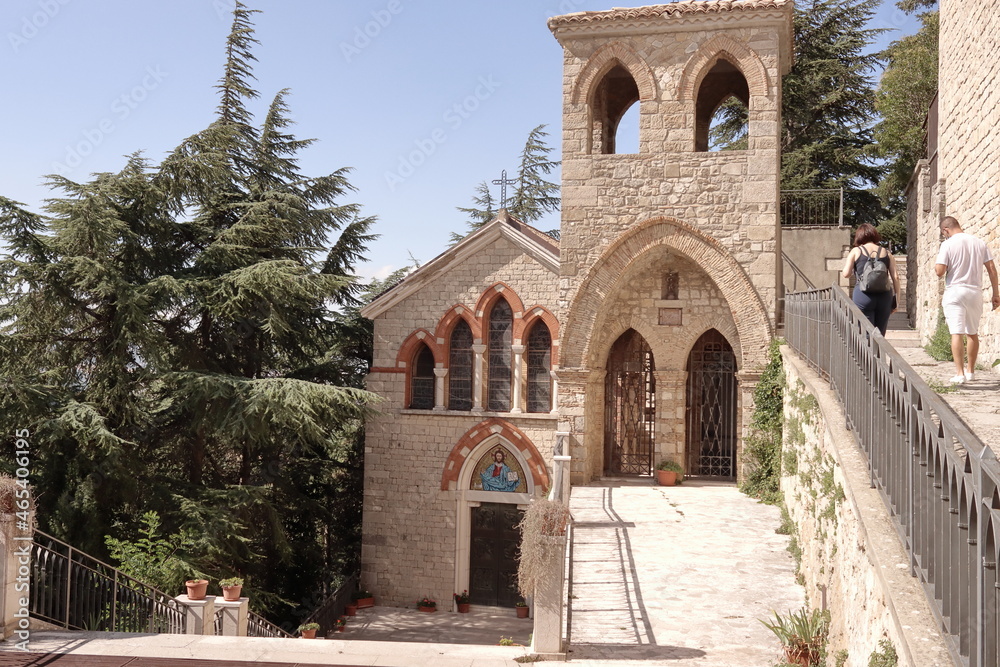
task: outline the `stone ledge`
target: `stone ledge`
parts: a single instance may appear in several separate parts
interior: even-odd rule
[[[786,345],[781,347],[786,376],[796,376],[805,386],[805,391],[817,400],[822,422],[822,433],[827,449],[833,456],[844,483],[845,501],[859,520],[858,533],[870,567],[868,572],[855,573],[856,578],[873,577],[884,598],[884,604],[890,620],[889,626],[881,629],[871,628],[872,644],[867,650],[873,652],[882,630],[890,637],[899,655],[900,666],[923,667],[950,667],[954,664],[945,638],[942,634],[919,580],[909,574],[909,560],[885,505],[878,491],[870,487],[870,479],[865,455],[856,444],[853,434],[845,428],[846,421],[842,406],[833,390]],[[838,609],[838,599],[828,599],[827,603],[833,614],[844,617],[862,615],[863,609]],[[855,656],[856,650],[851,650],[849,665],[866,665],[869,653]],[[838,568],[839,562],[823,564],[829,568]],[[832,645],[831,653],[839,647]]]

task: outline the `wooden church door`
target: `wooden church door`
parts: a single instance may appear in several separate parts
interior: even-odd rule
[[[605,443],[604,470],[607,475],[652,475],[653,465],[655,413],[655,386],[653,353],[645,339],[633,329],[629,329],[614,343],[609,354],[605,384]]]
[[[471,542],[469,570],[471,603],[475,604],[506,607],[513,607],[520,598],[517,589],[517,568],[520,533],[518,527],[523,513],[515,504],[485,503],[471,509]]]
[[[735,460],[737,437],[737,408],[736,361],[732,348],[721,333],[713,329],[703,334],[694,345],[689,355],[687,367],[688,375],[687,384],[686,473],[694,475],[728,478],[735,478]]]

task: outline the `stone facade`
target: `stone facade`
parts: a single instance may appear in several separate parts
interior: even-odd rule
[[[615,471],[605,451],[605,418],[619,408],[650,430],[652,443],[634,474],[649,474],[655,462],[670,455],[685,464],[686,450],[701,446],[699,438],[688,442],[688,431],[723,435],[730,449],[729,476],[741,475],[739,453],[752,408],[752,396],[774,329],[782,287],[778,202],[780,80],[790,64],[792,6],[790,0],[684,1],[668,5],[575,14],[550,19],[549,27],[564,48],[563,183],[560,243],[500,212],[498,218],[419,269],[361,311],[374,321],[375,353],[367,387],[386,399],[366,430],[362,582],[386,604],[407,605],[426,595],[442,601],[471,586],[474,518],[486,504],[522,507],[548,491],[554,477],[554,447],[560,435],[568,434],[572,481],[578,484]],[[512,307],[513,405],[501,412],[487,410],[488,323],[492,307],[502,298]],[[639,333],[654,361],[638,398],[624,390],[622,407],[612,404],[604,392],[612,351],[631,332]],[[552,335],[550,365],[554,400],[550,411],[528,412],[526,401],[526,335],[541,321]],[[717,107],[732,95],[749,108],[747,151],[707,152],[708,123]],[[470,327],[474,351],[471,409],[450,409],[450,340],[463,321]],[[488,491],[477,485],[480,462],[501,446],[513,456],[526,484],[513,492]],[[694,384],[688,371],[696,352],[717,365],[733,399],[722,406],[732,420],[720,427],[705,398],[714,386]],[[640,104],[640,153],[614,154],[615,132],[622,115],[634,103]],[[429,383],[434,385],[433,407],[426,398]],[[433,356],[433,379],[426,368],[428,354]]]
[[[941,0],[937,145],[936,164],[937,182],[931,182],[932,165],[926,164],[918,168],[910,187],[909,212],[911,244],[916,239],[919,265],[912,267],[911,278],[919,281],[913,297],[917,314],[915,322],[925,342],[935,329],[942,287],[932,270],[939,242],[937,226],[944,215],[954,215],[966,230],[986,241],[995,257],[1000,255],[1000,136],[996,129],[1000,123],[1000,61],[995,57],[1000,45],[1000,1],[966,2],[962,0]],[[987,363],[1000,357],[1000,312],[991,312],[987,302],[981,327],[980,359]],[[984,274],[984,301],[990,300],[989,284]]]
[[[550,19],[549,26],[564,48],[563,175],[559,317],[564,329],[561,352],[561,429],[572,434],[573,478],[577,483],[601,474],[603,467],[604,374],[611,344],[630,327],[641,334],[653,350],[658,377],[659,422],[656,457],[684,458],[684,392],[688,352],[698,336],[712,327],[723,333],[738,356],[740,423],[746,425],[756,375],[765,363],[781,287],[780,237],[778,222],[780,81],[790,64],[792,5],[780,0],[725,4],[688,2],[644,8],[578,13]],[[717,105],[732,95],[746,104],[749,114],[747,151],[707,152],[707,122]],[[615,155],[608,128],[617,124],[623,99],[639,103],[639,154]],[[675,305],[683,311],[682,327],[658,325],[657,279],[668,268],[679,273],[681,293]]]

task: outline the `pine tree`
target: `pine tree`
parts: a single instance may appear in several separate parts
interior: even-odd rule
[[[845,218],[852,225],[868,222],[877,223],[883,213],[878,198],[870,189],[880,180],[883,168],[874,160],[872,126],[876,114],[873,76],[881,61],[880,54],[865,52],[882,29],[867,28],[879,4],[879,0],[813,0],[796,5],[794,24],[794,65],[783,81],[781,148],[782,152],[781,184],[783,189],[845,188]]]
[[[33,215],[11,200],[0,199],[0,228],[11,252],[0,263],[0,286],[9,297],[0,306],[0,409],[3,428],[30,428],[39,454],[35,467],[41,520],[46,529],[100,555],[106,533],[127,536],[147,509],[159,512],[168,534],[181,530],[197,535],[189,561],[208,573],[245,575],[266,606],[290,613],[279,600],[304,600],[308,582],[335,583],[337,574],[352,567],[360,531],[358,494],[340,495],[360,486],[362,419],[374,409],[375,397],[359,389],[370,359],[364,340],[343,344],[337,308],[357,307],[364,294],[350,275],[363,254],[373,220],[342,200],[352,191],[345,169],[313,178],[299,172],[296,156],[313,142],[291,136],[286,90],[277,93],[259,127],[247,105],[259,95],[252,87],[253,12],[237,1],[227,48],[216,119],[209,127],[183,141],[160,165],[152,166],[136,154],[119,174],[100,174],[84,185],[54,176],[51,183],[65,195],[48,203],[48,216]]]
[[[878,227],[881,235],[890,239],[894,246],[905,246],[905,191],[918,160],[925,158],[927,150],[925,124],[928,111],[938,88],[938,50],[939,16],[937,10],[919,14],[921,28],[917,33],[894,41],[884,53],[887,64],[876,95],[876,107],[883,119],[874,127],[874,135],[878,142],[878,155],[887,162],[887,172],[878,187],[878,192],[892,217]],[[899,7],[919,8],[912,1]]]
[[[548,154],[554,149],[548,146],[544,138],[549,134],[543,130],[547,127],[543,124],[534,128],[529,134],[521,154],[515,190],[505,207],[512,216],[523,222],[530,223],[539,219],[547,213],[558,211],[560,202],[558,184],[547,181],[544,177],[552,172],[561,162],[549,160]],[[466,235],[452,233],[449,240],[453,246],[468,234],[475,231],[493,219],[497,213],[497,203],[484,180],[477,186],[472,207],[456,209],[469,216]]]

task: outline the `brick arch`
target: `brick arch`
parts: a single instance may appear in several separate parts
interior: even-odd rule
[[[515,321],[524,314],[524,307],[522,301],[513,288],[503,282],[496,282],[485,290],[478,299],[475,308],[475,316],[480,322],[480,327],[488,312],[494,304],[501,296],[505,298],[511,308]]]
[[[553,342],[553,364],[557,363],[556,359],[557,355],[559,335],[559,323],[555,316],[546,308],[540,305],[534,305],[525,309],[522,318],[515,321],[514,328],[514,338],[526,343],[526,335],[537,320],[542,320],[548,328]]]
[[[438,345],[436,337],[430,332],[425,329],[418,329],[411,333],[404,341],[400,347],[396,359],[396,368],[406,368],[408,372],[411,366],[411,362],[420,344],[426,344],[430,349],[434,357],[435,363],[443,363],[447,360],[444,357],[444,350],[442,346]]]
[[[657,217],[635,225],[605,250],[576,290],[564,321],[561,351],[562,367],[589,367],[596,351],[592,344],[600,337],[595,327],[605,306],[605,298],[614,291],[619,278],[630,265],[655,248],[664,247],[682,254],[699,266],[717,286],[731,309],[742,351],[740,368],[756,368],[765,366],[768,345],[771,338],[771,326],[766,309],[755,287],[742,267],[729,252],[716,241],[690,226],[673,218]]]
[[[688,60],[683,69],[677,88],[677,98],[681,101],[695,101],[699,85],[706,74],[720,60],[725,59],[739,68],[747,82],[751,98],[755,96],[771,98],[771,89],[767,70],[757,53],[741,42],[726,34],[718,34],[702,44]]]
[[[615,64],[620,64],[629,71],[638,88],[640,102],[654,99],[656,94],[655,78],[652,69],[633,49],[618,40],[604,45],[593,53],[578,75],[571,99],[574,104],[582,104],[588,102],[594,88],[601,80],[604,75],[613,68]]]
[[[467,306],[460,304],[456,304],[451,307],[439,321],[435,329],[434,336],[438,339],[444,341],[444,345],[447,345],[452,331],[459,319],[465,320],[470,327],[474,340],[482,340],[481,322],[480,318],[475,317],[475,312]]]
[[[440,489],[445,491],[450,490],[458,490],[458,481],[462,470],[468,458],[482,441],[494,435],[502,437],[518,450],[526,463],[536,489],[548,490],[550,484],[549,477],[543,457],[529,438],[518,428],[506,420],[494,417],[482,421],[464,434],[454,446],[445,463],[442,473]]]

